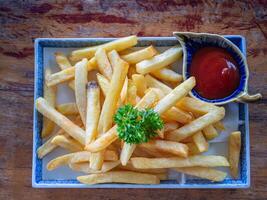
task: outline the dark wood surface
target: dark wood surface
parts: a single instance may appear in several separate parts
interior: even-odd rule
[[[180,1],[171,0],[153,1],[111,1],[107,0],[95,1],[38,1],[30,0],[18,1],[0,0],[0,199],[134,199],[231,199],[267,199],[267,103],[267,1],[214,1],[210,0]],[[135,190],[131,189],[32,189],[31,184],[32,134],[34,61],[34,55],[33,42],[35,38],[42,37],[115,37],[136,34],[140,36],[171,36],[173,31],[184,31],[207,32],[223,34],[239,34],[245,36],[247,41],[247,56],[250,69],[250,92],[262,92],[264,98],[260,101],[250,105],[251,166],[251,188],[243,190],[230,189],[226,190],[165,190],[159,189],[149,190],[139,189]]]

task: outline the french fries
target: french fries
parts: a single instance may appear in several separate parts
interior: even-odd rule
[[[90,47],[73,51],[71,54],[70,59],[73,61],[78,61],[84,59],[82,58],[87,58],[89,59],[93,57],[98,49],[101,48],[107,51],[108,52],[112,50],[121,51],[126,49],[132,47],[137,44],[137,37],[135,36],[128,36],[130,37],[126,37],[115,40],[111,42],[96,46],[92,47]]]
[[[88,81],[87,78],[87,71],[86,67],[87,59],[83,59],[82,61],[78,62],[75,66],[75,96],[77,107],[84,125],[86,124],[86,118],[87,100],[86,85]]]
[[[237,132],[232,132],[229,137],[229,155],[230,171],[233,178],[238,178],[239,173],[238,170],[240,154],[241,144],[241,132],[239,131],[235,131]]]
[[[60,104],[56,106],[56,110],[62,114],[65,115],[74,115],[79,114],[79,113],[76,103],[67,103],[63,104]]]
[[[156,149],[156,150],[168,153],[179,156],[180,157],[187,157],[188,155],[188,147],[184,144],[176,142],[161,140],[154,140],[147,143],[143,143],[139,145],[142,147]]]
[[[156,50],[153,46],[149,46],[149,47],[133,52],[126,55],[122,55],[121,58],[130,64],[135,64],[142,61],[146,59],[148,59],[152,58],[155,54],[156,56],[157,52]]]
[[[67,151],[74,152],[81,151],[83,150],[83,146],[79,143],[73,139],[70,138],[63,135],[57,135],[59,136],[55,136],[52,140],[51,143],[61,147],[64,149],[69,150]]]
[[[55,107],[56,101],[56,94],[57,88],[55,86],[49,87],[44,83],[44,97],[47,101],[52,107]],[[55,126],[55,125],[52,121],[45,117],[43,119],[43,126],[42,130],[41,135],[43,138],[46,137],[51,134]],[[47,77],[51,75],[51,70],[50,68],[46,68],[45,71],[45,77]]]
[[[222,156],[213,156],[195,155],[197,156],[193,156],[186,158],[179,158],[175,157],[171,158],[145,158],[139,157],[141,158],[135,157],[137,158],[131,158],[131,161],[134,167],[137,168],[145,169],[150,168],[162,168],[191,167],[195,166],[206,167],[217,167],[222,166],[226,167],[230,166],[226,158]]]
[[[221,121],[225,115],[224,108],[189,97],[190,92],[196,85],[195,77],[191,77],[183,81],[181,75],[171,69],[170,65],[182,57],[182,48],[176,45],[160,54],[152,45],[138,49],[132,47],[137,44],[137,36],[130,36],[99,45],[72,51],[69,57],[59,52],[55,52],[55,59],[60,71],[53,74],[48,69],[45,73],[44,92],[45,98],[39,97],[35,103],[37,109],[43,116],[43,136],[51,134],[54,126],[58,125],[59,129],[37,149],[38,158],[42,158],[57,148],[66,150],[70,153],[56,157],[48,162],[46,167],[50,171],[64,165],[77,172],[85,173],[85,175],[76,177],[79,182],[87,184],[110,183],[157,184],[162,180],[171,180],[170,169],[178,172],[217,182],[225,179],[227,174],[212,167],[230,167],[232,177],[237,178],[241,144],[241,132],[233,132],[229,138],[229,162],[224,156],[210,155],[200,155],[204,152],[209,151],[209,141],[217,137],[220,131],[226,129]],[[55,91],[56,85],[65,82],[72,88],[75,95],[75,102],[66,103],[55,105],[56,95]]]
[[[194,176],[206,179],[217,182],[222,181],[226,178],[227,174],[227,173],[221,171],[206,167],[187,167],[183,168],[174,168],[174,170],[178,172],[183,173]]]
[[[87,184],[109,183],[111,182],[114,183],[123,183],[142,184],[159,184],[160,180],[159,179],[156,175],[147,174],[143,173],[132,172],[122,171],[112,171],[114,172],[110,172],[99,174],[94,174],[83,176],[76,177],[78,178],[76,179],[82,183]]]
[[[152,74],[152,75],[159,79],[163,81],[177,82],[181,82],[183,80],[182,75],[181,75],[170,69],[166,68],[164,68],[157,70],[149,72]]]
[[[90,144],[96,138],[97,134],[97,129],[100,112],[100,90],[96,82],[94,80],[93,82],[89,82],[87,85],[87,110],[86,125],[86,129],[85,144],[86,146]]]
[[[157,55],[152,58],[151,59],[142,61],[136,64],[136,68],[137,72],[141,74],[145,74],[153,71],[158,70],[164,67],[165,67],[181,58],[182,54],[182,48],[177,46],[175,47],[173,47],[165,51],[164,53]]]
[[[188,137],[189,137],[195,133],[202,130],[204,128],[216,122],[221,120],[224,116],[225,115],[225,111],[223,107],[219,107],[221,108],[217,108],[206,114],[194,120],[178,129],[171,132],[166,135],[166,138],[167,140],[178,141],[178,142]]]
[[[105,76],[107,79],[111,80],[112,74],[112,68],[107,56],[106,51],[102,48],[100,48],[96,51],[95,56],[98,66],[98,68],[101,74]]]
[[[141,97],[144,96],[145,92],[147,89],[147,87],[145,79],[143,75],[138,74],[134,74],[133,76],[132,74],[132,78],[133,82],[135,85],[137,89],[137,95]]]
[[[67,133],[72,137],[84,145],[85,143],[85,131],[78,126],[76,125],[68,119],[68,118],[61,114],[52,107],[49,104],[44,98],[40,97],[36,100],[36,107],[38,111],[51,120],[64,130]]]

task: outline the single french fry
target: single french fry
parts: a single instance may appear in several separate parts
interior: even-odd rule
[[[87,78],[87,66],[86,68],[87,59],[83,59],[83,60],[75,64],[75,94],[76,104],[82,120],[84,125],[86,124],[86,116],[87,102],[87,98],[86,85],[88,81]]]
[[[183,168],[174,168],[174,170],[178,172],[183,173],[194,176],[206,179],[217,182],[222,181],[226,178],[227,174],[227,173],[215,169],[204,167],[187,167]]]
[[[160,182],[159,178],[157,176],[149,174],[133,172],[121,171],[112,171],[114,172],[109,172],[101,174],[94,174],[83,176],[78,176],[77,179],[80,182],[85,184],[89,184],[108,183],[123,183],[142,184],[159,184]]]
[[[44,98],[40,97],[36,100],[36,107],[38,111],[46,117],[53,121],[55,123],[60,127],[67,133],[72,137],[84,145],[85,143],[85,132],[83,129],[76,125],[66,117],[60,113],[52,107],[49,104]]]
[[[87,109],[86,124],[86,128],[85,145],[89,145],[95,139],[97,135],[97,129],[100,112],[100,91],[99,87],[95,81],[92,81],[87,84]]]
[[[67,137],[63,135],[57,135],[59,136],[55,136],[52,140],[51,143],[61,147],[64,149],[69,150],[67,151],[74,152],[81,151],[83,150],[83,146],[80,143],[69,137]]]
[[[196,155],[201,153],[195,143],[191,142],[190,143],[186,143],[186,144],[188,147],[189,153],[188,151],[189,155],[189,156]]]
[[[56,106],[56,110],[62,114],[65,115],[74,115],[79,114],[79,113],[76,103],[63,103],[65,104],[60,104]]]
[[[188,113],[176,107],[171,107],[170,109],[165,112],[162,116],[162,118],[167,120],[168,121],[176,121],[183,124],[189,123],[192,119],[192,116]]]
[[[72,67],[72,66],[68,59],[64,54],[60,52],[56,52],[55,54],[56,62],[61,70],[68,69],[66,68]]]
[[[225,109],[222,107],[218,107],[210,112],[198,118],[183,126],[178,129],[168,133],[166,136],[166,138],[167,140],[178,141],[178,142],[190,136],[199,131],[200,131],[207,126],[208,126],[216,122],[221,120],[225,115]]]
[[[44,97],[47,101],[52,107],[55,107],[56,101],[56,96],[57,88],[55,86],[49,87],[44,82]],[[41,134],[42,138],[49,136],[53,132],[55,125],[53,122],[45,117],[43,119],[43,126]],[[51,75],[51,69],[49,68],[45,68],[45,77],[47,77]]]
[[[195,166],[206,167],[214,167],[225,166],[225,167],[229,166],[229,164],[226,158],[222,156],[215,156],[211,155],[207,156],[201,155],[195,155],[197,156],[193,156],[186,158],[179,158],[175,157],[169,158],[141,158],[143,157],[137,158],[131,158],[131,161],[134,167],[137,168],[147,169],[148,168],[167,168],[186,167],[191,167]]]
[[[148,74],[146,75],[145,76],[146,83],[149,88],[156,88],[161,90],[165,95],[169,94],[172,90],[170,87],[154,78]]]
[[[165,67],[181,58],[182,54],[182,48],[177,46],[175,46],[158,55],[157,55],[152,58],[151,59],[142,61],[136,64],[136,68],[137,72],[141,74],[145,74],[151,72]]]
[[[160,151],[152,145],[138,145],[136,146],[147,154],[150,156],[148,157],[156,158],[165,158],[172,157],[175,155],[166,152]],[[147,157],[149,156],[145,156]]]
[[[126,76],[122,89],[120,95],[120,99],[121,103],[124,103],[126,99],[128,87],[128,77]]]
[[[130,64],[135,64],[144,60],[152,58],[153,56],[157,54],[157,52],[155,48],[151,45],[151,46],[144,48],[140,50],[138,50],[134,52],[130,53],[126,55],[122,55],[121,58]]]
[[[239,131],[234,131],[236,132],[232,132],[229,137],[229,148],[228,146],[229,152],[229,158],[230,168],[231,176],[234,178],[238,178],[239,173],[238,170],[240,154],[241,144],[241,132]]]
[[[109,80],[111,80],[112,74],[112,68],[107,56],[106,52],[103,48],[99,48],[96,52],[95,57],[98,65],[98,69],[102,75],[103,75]]]
[[[98,49],[101,48],[107,51],[108,52],[112,50],[121,51],[134,46],[137,44],[137,38],[134,34],[133,36],[126,37],[117,39],[113,41],[100,45],[76,50],[71,52],[71,54],[70,59],[73,61],[78,61],[83,59],[84,58],[88,58],[88,59],[93,57]]]
[[[184,144],[176,142],[161,140],[152,140],[146,143],[139,144],[139,146],[147,148],[150,148],[155,149],[159,151],[168,153],[182,157],[187,157],[188,155],[188,147]]]
[[[147,87],[145,79],[143,75],[139,74],[134,74],[133,76],[132,74],[132,78],[133,82],[135,85],[137,89],[137,95],[141,97],[144,96],[145,92],[147,89]]]
[[[215,128],[220,131],[226,130],[225,129],[225,128],[224,124],[220,121],[218,122],[217,122],[213,124],[214,128]]]
[[[208,151],[209,145],[209,143],[208,143],[203,135],[204,134],[200,131],[196,133],[192,136],[193,141],[197,147],[199,151],[199,152],[203,152]]]
[[[110,162],[104,162],[101,169],[99,170],[95,170],[91,168],[90,168],[88,163],[69,163],[69,166],[72,170],[81,172],[89,174],[88,173],[96,174],[99,173],[105,173],[111,170],[116,167],[120,164],[120,161],[112,161]]]
[[[69,161],[69,163],[76,163],[89,162],[90,160],[91,152],[85,151],[79,151],[81,152],[76,152]],[[118,154],[114,151],[110,150],[106,150],[104,156],[104,160],[107,161],[117,161],[118,159]]]
[[[189,97],[185,97],[179,101],[177,105],[180,108],[186,111],[191,112],[196,115],[203,115],[217,108],[219,108],[218,107],[212,104],[205,102],[203,102],[199,100]]]
[[[175,130],[179,128],[179,124],[176,122],[168,122],[164,124],[164,131],[167,132]]]
[[[105,96],[107,95],[109,88],[109,84],[110,84],[107,78],[106,78],[102,75],[98,73],[96,74],[98,83],[103,94]]]
[[[128,86],[126,99],[126,103],[133,105],[136,105],[137,101],[136,100],[137,94],[137,90],[136,86],[133,82],[133,81],[129,79],[128,82]]]
[[[61,166],[66,165],[68,164],[70,159],[72,158],[73,154],[74,153],[70,153],[70,154],[63,155],[55,158],[52,160],[48,162],[47,167],[46,165],[47,170],[51,171],[56,169],[57,168]]]
[[[143,173],[147,173],[158,174],[166,173],[167,171],[167,169],[142,169],[134,168],[134,167],[131,162],[128,162],[127,165],[123,166],[124,165],[120,165],[114,170],[118,169],[119,170],[125,170],[137,172]]]
[[[194,77],[190,77],[190,78],[186,80],[182,83],[179,85],[163,98],[159,101],[157,105],[155,106],[154,111],[160,113],[158,114],[162,114],[168,110],[173,106],[182,98],[187,95],[190,90],[195,86],[196,82]]]
[[[181,82],[183,80],[182,75],[181,75],[174,71],[170,69],[167,68],[164,68],[150,72],[152,75],[159,79],[163,81],[177,82]]]
[[[132,154],[136,147],[136,145],[134,144],[129,144],[125,142],[123,145],[123,146],[120,156],[120,160],[122,165],[125,166],[129,160]]]
[[[208,126],[203,129],[203,134],[204,132],[205,137],[207,140],[211,140],[217,137],[218,136],[218,132],[217,131],[214,127],[213,125],[210,125]]]
[[[117,129],[117,126],[115,125],[100,137],[93,142],[87,146],[86,145],[86,150],[87,150],[91,152],[96,152],[100,151],[104,149],[117,139],[118,137],[116,129]],[[153,105],[153,103],[157,101],[158,100],[157,93],[154,89],[152,89],[147,93],[145,95],[138,103],[135,107],[136,108],[147,108]]]

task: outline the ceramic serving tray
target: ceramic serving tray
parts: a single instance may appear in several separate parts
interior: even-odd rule
[[[65,153],[63,150],[58,149],[49,154],[42,159],[37,158],[37,149],[43,142],[40,136],[42,125],[42,115],[38,113],[34,106],[33,133],[33,150],[32,173],[32,186],[38,188],[246,188],[250,186],[250,165],[249,142],[249,130],[248,105],[240,103],[231,103],[224,106],[226,110],[226,115],[223,122],[227,130],[220,133],[220,136],[211,141],[209,151],[204,154],[221,155],[227,156],[227,139],[230,132],[237,130],[241,131],[242,137],[242,141],[239,171],[239,175],[238,179],[232,179],[229,175],[223,182],[214,182],[171,171],[168,172],[169,180],[163,181],[159,184],[153,185],[127,184],[107,184],[87,185],[79,183],[75,178],[83,173],[74,172],[67,167],[60,167],[53,171],[46,171],[46,164],[52,159]],[[59,70],[56,66],[54,53],[59,51],[68,54],[73,50],[78,48],[97,45],[116,39],[114,38],[69,38],[59,39],[41,38],[35,40],[35,77],[34,100],[43,95],[43,76],[44,68],[50,66],[54,72]],[[140,37],[136,49],[153,44],[160,52],[175,45],[179,44],[178,40],[174,37]],[[74,93],[63,83],[58,88],[58,95],[57,103],[75,102]],[[246,57],[246,47],[245,40],[242,36],[234,35],[224,36],[234,43]],[[182,61],[172,64],[173,69],[181,73]],[[229,172],[227,168],[218,168],[221,170]]]

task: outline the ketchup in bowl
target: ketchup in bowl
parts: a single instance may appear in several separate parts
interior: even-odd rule
[[[199,95],[207,99],[217,99],[226,97],[233,93],[238,87],[240,82],[240,76],[238,66],[233,58],[225,49],[217,47],[203,47],[197,51],[193,57],[192,62],[190,68],[190,74],[196,78],[196,85],[195,89]]]

